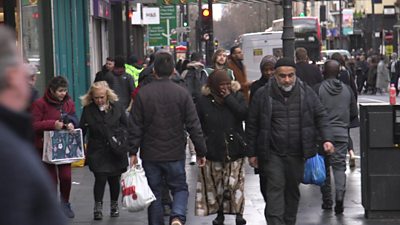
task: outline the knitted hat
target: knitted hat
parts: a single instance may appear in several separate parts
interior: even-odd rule
[[[285,66],[289,66],[295,68],[296,68],[296,65],[294,61],[295,60],[285,57],[281,58],[280,58],[276,63],[274,68],[277,69],[279,67]]]
[[[272,66],[276,66],[275,65],[277,61],[276,57],[272,55],[267,55],[263,57],[260,63],[260,70],[262,71],[264,66],[268,63],[268,64],[272,64]]]

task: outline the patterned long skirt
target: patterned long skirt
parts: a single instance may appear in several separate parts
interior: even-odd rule
[[[245,159],[242,158],[235,161],[226,163],[218,162],[207,160],[206,165],[199,170],[196,190],[195,209],[195,216],[205,216],[217,213],[220,207],[222,205],[224,214],[243,214],[245,200],[244,197],[244,165]]]

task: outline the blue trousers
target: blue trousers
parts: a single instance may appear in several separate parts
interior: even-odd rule
[[[150,187],[157,199],[148,207],[148,225],[164,225],[164,215],[162,201],[163,178],[164,178],[168,188],[170,189],[173,197],[172,207],[170,217],[170,221],[174,218],[179,218],[184,224],[186,221],[186,215],[189,191],[188,193],[188,186],[186,182],[185,160],[161,162],[147,161],[143,160],[142,164]]]

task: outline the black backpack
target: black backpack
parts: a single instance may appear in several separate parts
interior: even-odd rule
[[[201,90],[202,86],[206,84],[207,80],[207,76],[205,72],[202,68],[197,69],[193,68],[190,68],[181,74],[184,80],[186,88],[192,96],[192,97],[195,103],[196,99],[200,97],[201,95]]]

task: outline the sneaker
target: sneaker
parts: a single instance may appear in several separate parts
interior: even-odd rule
[[[196,155],[192,155],[190,159],[190,165],[195,165],[196,163],[196,159],[197,161]]]
[[[171,224],[172,225],[183,225],[183,224],[179,218],[173,218]]]
[[[71,204],[69,203],[63,203],[63,210],[65,215],[69,218],[74,218],[75,216],[75,215],[72,209],[71,208]]]

